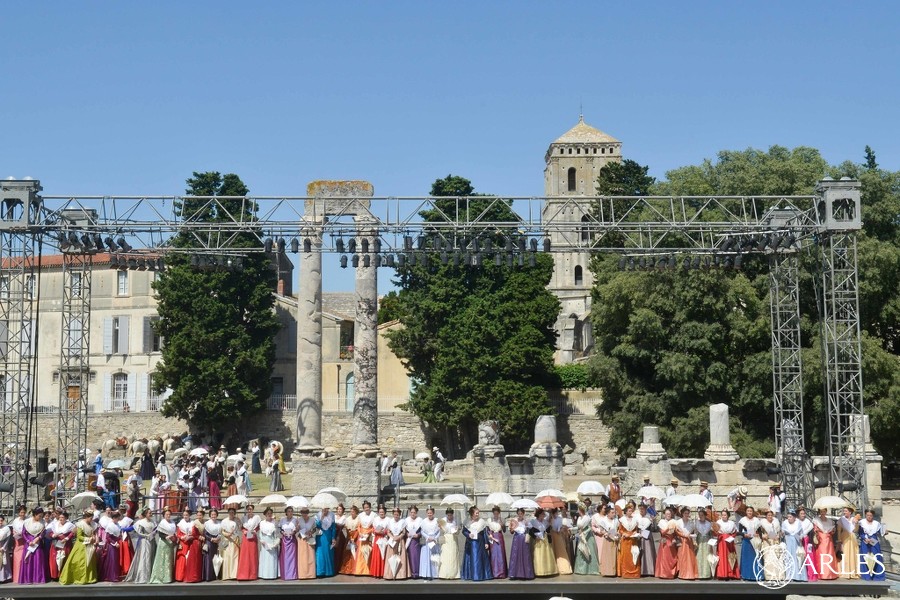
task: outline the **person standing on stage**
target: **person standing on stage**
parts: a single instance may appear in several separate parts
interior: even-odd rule
[[[433,446],[434,468],[434,476],[437,482],[442,482],[444,479],[445,462],[447,462],[437,446]]]

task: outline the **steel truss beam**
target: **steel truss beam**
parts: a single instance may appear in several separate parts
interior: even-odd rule
[[[64,253],[63,258],[63,300],[61,309],[62,327],[59,373],[59,415],[56,456],[57,460],[56,493],[57,499],[62,502],[85,489],[85,480],[83,472],[87,457],[84,453],[87,446],[88,406],[88,391],[90,379],[89,355],[90,351],[90,328],[92,256],[88,254]]]

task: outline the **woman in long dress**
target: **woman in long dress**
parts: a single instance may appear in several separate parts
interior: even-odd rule
[[[742,580],[753,581],[758,581],[763,580],[764,573],[762,569],[757,566],[757,546],[761,544],[758,532],[760,528],[760,521],[755,515],[753,507],[747,506],[745,516],[740,519],[738,525],[742,540],[740,556],[740,572]]]
[[[697,580],[698,572],[695,538],[696,539],[695,523],[690,517],[690,508],[683,508],[681,511],[681,517],[676,522],[676,534],[680,540],[680,544],[677,553],[677,578],[684,580]]]
[[[715,577],[721,580],[740,579],[740,567],[738,562],[735,541],[738,536],[738,530],[736,524],[730,519],[731,513],[727,510],[722,510],[715,529],[717,542],[716,551],[718,558],[715,571]]]
[[[389,521],[386,515],[385,505],[381,504],[378,507],[378,514],[373,523],[374,531],[372,552],[369,563],[369,573],[372,577],[379,578],[383,578],[384,570],[384,563],[387,543],[386,534]]]
[[[151,511],[148,507],[141,512],[141,518],[133,524],[133,533],[135,541],[134,552],[130,567],[125,578],[125,582],[132,583],[148,583],[153,565],[155,526],[150,519]]]
[[[534,573],[536,577],[550,577],[558,575],[556,560],[553,550],[547,535],[547,531],[551,528],[546,512],[541,508],[537,508],[530,524],[531,531],[533,534],[533,546],[532,550],[533,556]]]
[[[58,580],[62,566],[71,550],[75,534],[75,523],[68,520],[68,513],[63,511],[59,513],[57,521],[52,524],[52,531],[48,525],[50,540],[50,550],[48,558],[49,566],[49,575],[51,580]]]
[[[790,556],[793,564],[791,575],[792,580],[797,581],[807,581],[805,562],[806,554],[805,545],[803,541],[804,536],[803,525],[797,518],[795,510],[790,510],[787,517],[781,525],[781,528],[786,548],[787,555]]]
[[[173,582],[174,572],[175,546],[177,539],[176,535],[177,527],[171,521],[171,511],[167,509],[163,511],[163,516],[156,529],[156,548],[149,583],[154,584],[164,584]]]
[[[319,513],[316,518],[316,545],[315,549],[316,569],[316,577],[332,577],[336,574],[335,561],[336,531],[337,527],[335,523],[334,516],[326,506]]]
[[[195,583],[201,581],[202,575],[202,545],[200,533],[192,520],[190,511],[185,509],[177,526],[176,536],[178,541],[176,553],[175,570],[175,581],[186,583]]]
[[[774,517],[774,512],[768,508],[764,519],[760,522],[761,532],[761,542],[760,550],[763,554],[764,580],[781,581],[785,580],[787,575],[784,568],[783,553],[781,543],[781,525]]]
[[[409,508],[407,516],[405,520],[406,526],[406,536],[407,542],[406,547],[407,561],[409,573],[409,578],[419,578],[419,566],[421,550],[421,535],[420,531],[422,520],[418,515],[418,507],[414,505]]]
[[[872,581],[882,581],[886,580],[885,571],[885,560],[880,545],[880,539],[884,534],[884,528],[875,518],[874,510],[870,508],[865,511],[865,519],[859,523],[859,532],[860,574],[862,579]]]
[[[434,463],[430,459],[426,459],[423,465],[422,469],[423,479],[422,484],[432,483],[436,483],[437,481],[434,474]]]
[[[254,505],[248,504],[246,508],[246,512],[244,521],[242,525],[242,533],[238,566],[237,581],[250,581],[258,579],[259,554],[258,533],[258,528],[261,520],[260,517],[254,514]]]
[[[600,574],[607,577],[617,577],[618,557],[617,549],[618,533],[618,524],[616,519],[614,510],[605,504],[600,510],[601,515],[598,521],[599,535],[596,537],[598,545],[598,558]]]
[[[840,569],[842,578],[849,579],[859,579],[859,559],[858,526],[860,519],[860,515],[854,515],[850,508],[846,507],[842,509],[843,514],[838,523],[838,538],[842,554]]]
[[[271,467],[272,471],[270,489],[271,492],[279,492],[284,490],[284,487],[282,483],[282,476],[287,473],[283,457],[277,447],[273,449],[273,463]]]
[[[550,528],[548,532],[556,561],[558,573],[561,575],[569,575],[573,573],[571,559],[569,555],[569,545],[571,525],[570,519],[563,517],[563,513],[557,509],[552,509],[550,515]]]
[[[298,522],[298,541],[297,546],[298,568],[298,579],[315,579],[316,575],[316,551],[315,547],[316,541],[316,519],[310,516],[308,507],[300,510],[301,515]]]
[[[374,523],[377,516],[371,509],[371,504],[368,500],[363,503],[363,512],[358,515],[357,540],[358,546],[356,552],[356,559],[354,575],[359,576],[367,576],[370,574],[369,569],[369,562],[373,549]]]
[[[579,502],[578,507],[578,516],[575,522],[575,554],[574,573],[581,575],[599,575],[599,564],[597,558],[597,547],[591,528],[591,518],[587,513],[587,508],[584,502]]]
[[[274,522],[273,511],[272,507],[266,507],[263,512],[264,518],[259,525],[259,556],[258,575],[260,579],[274,580],[279,578],[279,552],[281,541],[279,526]]]
[[[4,516],[0,514],[0,584],[12,581],[12,547],[13,539],[11,526],[6,524],[6,520]]]
[[[60,573],[59,583],[64,585],[75,584],[92,584],[97,582],[97,567],[95,551],[96,536],[92,510],[86,510],[76,526],[75,534],[75,541],[72,549]]]
[[[457,538],[458,526],[453,509],[447,509],[446,514],[446,518],[440,522],[442,533],[442,544],[440,553],[441,559],[439,571],[439,579],[460,579],[459,550]]]
[[[134,518],[126,513],[118,523],[121,529],[120,550],[120,571],[124,577],[129,572],[133,560],[134,552],[131,537],[134,530]]]
[[[656,562],[656,547],[652,535],[657,529],[653,516],[649,515],[649,509],[648,505],[641,502],[638,506],[638,515],[637,520],[640,534],[639,543],[641,555],[641,577],[651,577],[655,576]]]
[[[202,581],[208,582],[217,580],[221,567],[219,553],[219,543],[221,539],[221,534],[222,524],[218,517],[218,511],[215,507],[210,510],[210,519],[204,522],[202,534],[203,538],[203,557],[201,577]],[[216,568],[217,563],[220,566]]]
[[[838,578],[840,567],[837,560],[833,536],[835,527],[834,522],[828,518],[826,509],[820,509],[819,514],[813,521],[814,544],[816,548],[816,561],[815,566],[819,580],[833,580]]]
[[[677,576],[678,552],[676,543],[678,538],[676,532],[677,524],[674,518],[673,508],[667,507],[663,514],[663,518],[659,521],[658,525],[660,533],[660,540],[657,555],[655,571],[655,577],[661,579],[673,579]]]
[[[12,583],[19,583],[19,578],[21,571],[21,563],[25,553],[25,542],[23,536],[23,532],[24,524],[27,518],[27,512],[25,506],[20,506],[17,512],[17,516],[11,523],[11,528],[13,539],[12,572]]]
[[[503,579],[507,577],[508,568],[507,565],[505,541],[504,537],[505,523],[501,515],[501,509],[497,506],[493,506],[491,518],[487,522],[490,547],[491,573],[494,579]]]
[[[463,534],[465,541],[463,560],[461,567],[461,578],[467,580],[480,581],[492,579],[492,574],[489,551],[490,547],[487,525],[480,517],[480,511],[474,506],[469,508],[469,519],[463,528]]]
[[[335,525],[335,544],[333,553],[335,569],[336,573],[339,572],[343,564],[344,551],[347,543],[347,533],[345,528],[345,524],[348,517],[343,504],[339,503],[334,513]]]
[[[356,575],[357,553],[359,553],[359,508],[353,504],[350,509],[350,514],[344,520],[342,528],[344,532],[345,540],[343,547],[340,563],[339,573],[347,575]]]
[[[434,510],[430,505],[426,510],[426,517],[422,519],[419,529],[421,543],[418,572],[420,578],[429,580],[436,579],[439,575],[441,551],[440,540],[442,532],[440,522],[434,517]]]
[[[695,525],[695,532],[696,536],[695,545],[697,572],[697,579],[710,579],[713,577],[714,567],[713,563],[719,559],[714,549],[718,541],[714,539],[712,522],[707,517],[707,510],[701,508],[698,512],[698,519]],[[710,560],[710,556],[716,557]],[[712,539],[712,545],[709,543]]]
[[[228,516],[222,520],[220,540],[219,543],[219,552],[222,562],[220,571],[222,580],[236,580],[238,575],[242,526],[241,520],[236,515],[236,511],[233,507],[228,510]]]
[[[22,537],[24,541],[26,550],[22,560],[18,583],[23,584],[40,584],[47,583],[49,579],[47,553],[43,543],[43,538],[45,530],[45,524],[43,519],[44,511],[40,506],[32,510],[32,516],[24,521],[22,532]]]
[[[298,576],[297,540],[296,535],[298,523],[293,514],[293,508],[289,506],[285,510],[285,516],[281,518],[278,524],[281,534],[280,575],[282,580],[289,581],[297,580]]]
[[[815,547],[813,544],[813,522],[807,515],[806,509],[801,507],[798,511],[798,521],[802,524],[803,532],[803,542],[807,555],[805,559],[806,579],[810,582],[818,581],[817,562],[817,556]]]
[[[623,515],[618,521],[619,554],[618,559],[618,573],[620,577],[637,579],[641,577],[640,541],[641,536],[638,521],[634,516],[635,504],[631,501],[626,504]]]
[[[402,516],[400,508],[394,508],[392,518],[389,523],[386,534],[387,543],[385,560],[384,579],[389,580],[403,580],[409,578],[409,562],[406,550],[406,542],[407,538],[406,521]]]

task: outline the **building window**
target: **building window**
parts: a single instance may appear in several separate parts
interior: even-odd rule
[[[352,360],[354,355],[354,329],[355,323],[352,321],[341,321],[340,325],[339,340],[339,358],[342,360]]]
[[[128,271],[124,270],[117,271],[117,295],[122,296],[128,295]]]
[[[569,148],[568,150],[568,154],[572,154],[572,148]]]
[[[149,353],[160,352],[162,345],[162,339],[156,329],[156,324],[161,319],[157,316],[148,316],[143,318],[143,353]]]
[[[353,411],[355,400],[355,376],[353,372],[347,374],[345,381],[345,398],[346,402],[345,406],[348,411]]]
[[[120,408],[126,412],[130,410],[130,408],[127,403],[128,393],[128,375],[125,373],[115,373],[113,376],[113,406],[116,408]]]
[[[581,148],[577,148],[576,150],[576,154],[581,154]]]
[[[280,397],[284,395],[284,381],[282,377],[271,377],[272,391],[271,395],[274,397]]]
[[[571,192],[576,191],[576,168],[571,166],[568,170],[568,191]]]
[[[561,147],[559,149],[559,154],[564,154],[565,149]]]
[[[118,316],[116,317],[109,317],[104,319],[104,337],[103,342],[104,354],[110,355],[115,354],[129,354],[129,316]]]
[[[593,149],[593,154],[597,154],[597,148],[593,148],[592,151]]]
[[[9,281],[10,283],[9,276],[0,276],[0,299],[9,299]]]
[[[601,149],[601,154],[605,154],[606,153],[606,149],[605,147]]]
[[[588,215],[583,215],[581,218],[580,235],[580,240],[583,242],[590,241],[590,229],[588,225],[589,219]]]
[[[36,279],[34,274],[27,274],[25,280],[25,297],[28,299],[32,299],[35,297],[36,289]]]
[[[583,286],[583,270],[580,265],[575,267],[574,274],[575,286]]]

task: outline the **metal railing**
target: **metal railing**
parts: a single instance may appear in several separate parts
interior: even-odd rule
[[[275,411],[293,410],[297,410],[297,398],[296,394],[279,394],[270,396],[267,402],[267,409]]]
[[[133,413],[158,412],[163,401],[163,399],[157,396],[148,396],[150,397],[132,398],[127,399],[111,397],[104,397],[102,402],[102,412],[107,413]]]

